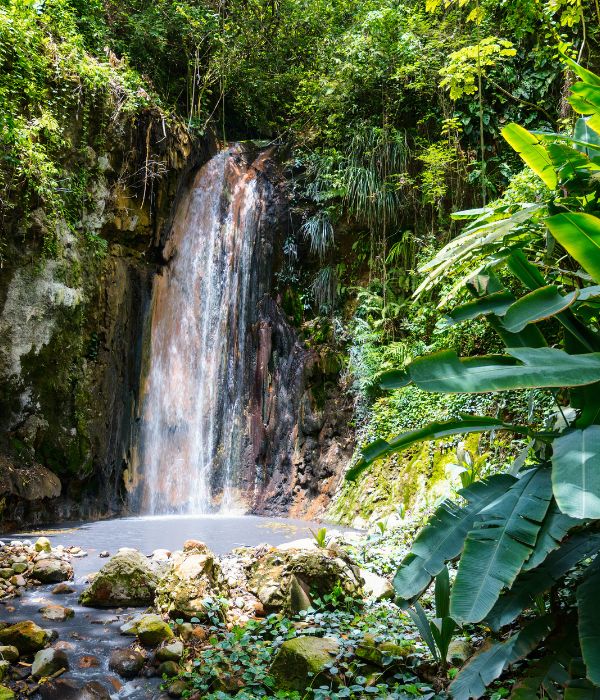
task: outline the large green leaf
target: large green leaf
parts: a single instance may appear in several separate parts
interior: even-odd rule
[[[582,654],[587,670],[587,678],[597,686],[600,686],[600,606],[597,599],[600,591],[600,557],[596,559],[588,569],[584,579],[577,589],[578,623],[579,635]]]
[[[500,316],[504,315],[510,306],[515,302],[515,298],[512,293],[505,291],[502,291],[487,295],[457,307],[448,312],[446,324],[451,325],[462,322],[466,320],[473,320],[489,314],[494,314]]]
[[[364,448],[360,459],[346,474],[346,480],[355,481],[361,473],[375,460],[388,455],[402,451],[417,443],[429,440],[434,440],[453,435],[476,433],[494,430],[507,430],[522,434],[530,434],[529,428],[510,424],[494,418],[483,416],[467,416],[460,420],[436,423],[432,423],[422,428],[404,433],[388,441],[379,439],[371,443]]]
[[[587,155],[581,151],[563,143],[549,143],[546,148],[551,161],[557,173],[558,179],[560,185],[569,187],[569,183],[577,178],[585,177],[586,181],[589,176],[589,171],[595,169]]]
[[[408,365],[404,371],[386,373],[387,386],[391,389],[395,378],[405,384],[408,378],[420,388],[430,392],[453,393],[476,393],[505,390],[546,387],[582,386],[600,380],[600,353],[570,355],[561,350],[550,348],[510,348],[508,356],[493,355],[470,358],[459,358],[454,350],[446,350],[419,358]]]
[[[600,77],[594,73],[585,68],[569,57],[562,53],[562,58],[578,77],[585,83],[596,86],[600,86]]]
[[[553,441],[552,480],[554,495],[562,512],[575,518],[600,518],[600,426],[592,425],[582,430],[572,430]]]
[[[503,642],[497,642],[479,652],[469,661],[449,687],[450,696],[455,700],[467,700],[483,696],[488,685],[495,680],[513,663],[529,655],[552,630],[553,622],[551,617],[545,616],[536,619],[516,634]]]
[[[583,213],[562,213],[546,219],[547,225],[554,237],[596,282],[600,282],[600,219],[589,214]]]
[[[574,84],[571,88],[571,96],[567,99],[576,112],[588,116],[588,125],[597,132],[600,132],[600,85],[593,85],[581,82]]]
[[[597,153],[600,148],[600,135],[590,127],[588,120],[584,118],[579,118],[575,125],[573,137],[576,142],[576,147],[580,149],[588,155]]]
[[[399,597],[405,600],[410,600],[420,595],[427,587],[433,578],[441,572],[446,562],[458,556],[462,549],[467,534],[472,527],[480,511],[507,491],[517,481],[514,477],[504,474],[497,474],[484,481],[478,481],[458,492],[468,503],[462,507],[447,499],[437,510],[415,540],[410,554],[405,558],[394,579],[394,587]]]
[[[508,492],[482,510],[473,528],[468,534],[453,588],[451,602],[451,615],[458,623],[477,622],[483,620],[493,607],[503,588],[511,585],[534,548],[540,528],[552,498],[549,469],[533,469],[524,473]]]
[[[545,560],[549,553],[557,549],[569,531],[574,527],[582,522],[578,520],[562,513],[553,499],[540,529],[534,550],[529,558],[523,566],[522,571],[528,571],[537,567]]]
[[[591,534],[587,532],[580,532],[572,536],[557,549],[551,553],[541,565],[534,569],[520,574],[510,589],[500,597],[484,621],[494,630],[498,630],[514,621],[525,609],[533,606],[535,597],[543,593],[551,588],[582,560],[596,553],[600,546],[600,534]]]
[[[552,162],[542,140],[519,125],[513,123],[506,126],[502,131],[502,135],[511,146],[521,157],[524,161],[543,181],[550,189],[555,189],[557,185],[557,176]]]
[[[516,301],[506,311],[502,323],[509,332],[516,333],[520,332],[530,323],[536,323],[555,315],[567,309],[577,298],[577,292],[572,292],[563,296],[555,285],[548,285],[535,290]]]

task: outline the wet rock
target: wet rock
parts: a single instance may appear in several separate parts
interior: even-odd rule
[[[52,635],[50,632],[41,628],[32,621],[24,621],[0,630],[0,644],[5,645],[13,646],[17,648],[20,654],[25,654],[32,653],[44,648]]]
[[[174,634],[170,626],[161,619],[159,615],[150,614],[142,616],[137,625],[137,635],[140,642],[145,646],[153,647],[165,641],[173,638]]]
[[[31,669],[31,673],[33,677],[38,679],[44,677],[48,677],[62,669],[68,669],[69,665],[67,657],[64,651],[50,648],[38,651],[35,656]]]
[[[144,665],[145,659],[144,655],[137,651],[130,649],[120,649],[112,652],[109,661],[109,668],[124,678],[129,679],[136,677],[139,673]]]
[[[174,677],[180,674],[180,669],[178,665],[175,661],[169,660],[161,663],[158,668],[158,674],[161,676]]]
[[[363,591],[367,599],[373,601],[379,601],[389,599],[393,599],[395,595],[395,591],[393,586],[389,580],[370,571],[361,569],[359,574],[363,580]]]
[[[331,680],[327,673],[327,665],[333,661],[338,652],[339,648],[337,640],[327,637],[321,638],[305,636],[291,639],[283,642],[274,660],[269,673],[275,679],[276,687],[283,690],[305,691],[306,688],[313,685],[319,686],[321,681],[326,682]]]
[[[0,568],[0,578],[5,579],[9,579],[14,573],[14,572],[12,568],[4,567],[5,568]]]
[[[288,613],[296,613],[310,606],[313,593],[317,596],[322,596],[331,592],[338,583],[346,595],[357,596],[361,592],[362,584],[359,569],[348,560],[326,550],[288,550],[272,552],[262,557],[250,567],[249,590],[257,596],[267,612],[282,611]]]
[[[77,664],[79,668],[95,668],[100,666],[101,662],[99,658],[95,656],[91,655],[85,655],[80,658]]]
[[[19,657],[19,650],[14,646],[6,645],[8,646],[0,646],[0,659],[5,660],[12,663],[17,661]]]
[[[74,593],[76,589],[63,582],[56,585],[52,590],[52,594],[57,595]]]
[[[36,562],[31,575],[43,583],[56,583],[68,580],[73,577],[73,567],[66,561],[55,558],[46,558]]]
[[[110,552],[105,550],[101,552],[100,551],[99,556],[101,558],[109,558],[110,556]]]
[[[37,552],[41,552],[43,551],[47,552],[51,552],[52,549],[50,540],[46,537],[39,537],[37,541],[35,542],[34,547]]]
[[[80,598],[81,604],[93,607],[117,607],[122,606],[143,607],[152,603],[158,582],[157,574],[145,556],[134,550],[118,553],[107,562],[94,578],[91,584],[82,594]]]
[[[0,700],[14,700],[16,697],[13,691],[7,687],[5,686],[0,685]]]
[[[21,574],[27,571],[28,567],[27,563],[23,562],[15,562],[11,567],[13,572],[17,574]]]
[[[74,615],[74,609],[58,605],[49,605],[39,609],[39,611],[45,619],[53,621],[64,621]]]
[[[184,649],[183,642],[176,640],[163,645],[156,651],[155,656],[156,659],[161,662],[168,661],[172,661],[179,662],[183,655]]]
[[[11,665],[9,661],[3,660],[1,661],[0,662],[0,681],[4,680],[7,676],[9,672],[10,668]]]
[[[74,680],[65,678],[60,678],[55,680],[51,680],[40,685],[39,692],[42,700],[83,700],[82,695],[82,688],[80,684]]]
[[[156,591],[155,604],[161,612],[169,614],[173,617],[191,618],[195,616],[202,617],[206,614],[204,601],[208,598],[216,598],[222,592],[221,573],[219,565],[213,553],[208,550],[204,544],[194,541],[188,541],[183,545],[187,547],[186,551],[175,553],[171,558],[172,565],[165,577],[161,579]]]
[[[81,690],[77,700],[110,700],[110,693],[102,684],[97,681],[92,681],[85,684]]]

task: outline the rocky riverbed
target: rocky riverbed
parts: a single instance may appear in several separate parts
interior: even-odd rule
[[[0,700],[31,697],[43,700],[79,700],[191,698],[261,697],[277,692],[279,697],[293,697],[318,681],[326,687],[343,693],[357,679],[374,693],[385,679],[391,690],[400,671],[405,675],[423,659],[423,647],[407,619],[390,601],[394,591],[388,579],[374,572],[373,553],[376,549],[357,533],[336,533],[321,542],[307,538],[272,545],[243,546],[218,556],[202,540],[188,539],[178,550],[158,549],[147,555],[131,547],[89,554],[84,548],[53,545],[47,537],[1,543],[0,559]],[[102,565],[98,572],[88,573],[91,559]]]

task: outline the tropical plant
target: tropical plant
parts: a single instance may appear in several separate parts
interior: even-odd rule
[[[324,526],[316,531],[310,530],[313,537],[315,543],[318,548],[325,549],[327,546],[328,541],[327,530]]]
[[[460,501],[444,501],[419,535],[393,580],[398,596],[412,604],[453,559],[459,558],[458,572],[450,597],[449,614],[458,625],[482,622],[500,634],[518,619],[528,624],[476,654],[450,685],[451,695],[459,700],[476,697],[512,663],[530,654],[544,640],[551,656],[555,635],[562,634],[581,661],[563,666],[562,657],[554,657],[564,673],[549,677],[532,675],[528,687],[543,688],[552,696],[565,688],[572,697],[600,692],[600,620],[594,598],[600,576],[600,469],[600,335],[597,330],[600,313],[600,183],[597,176],[600,159],[600,78],[565,58],[581,80],[572,87],[571,104],[581,115],[572,134],[532,133],[513,123],[504,129],[506,139],[548,187],[547,201],[494,207],[458,215],[473,222],[425,267],[427,286],[460,269],[466,273],[453,294],[467,290],[472,300],[452,308],[445,319],[450,325],[484,317],[507,347],[504,354],[462,358],[449,349],[418,358],[401,369],[384,372],[380,377],[381,388],[394,389],[411,384],[433,393],[474,393],[547,387],[553,392],[560,420],[546,432],[484,416],[466,416],[445,423],[434,423],[389,440],[380,439],[366,446],[358,463],[348,473],[353,480],[375,459],[405,449],[416,442],[452,435],[502,430],[528,436],[532,444],[529,463],[517,459],[513,472],[470,483],[459,492]],[[560,585],[576,586],[572,604],[559,600],[553,592]]]
[[[419,632],[443,672],[446,671],[449,646],[457,629],[456,621],[450,616],[450,595],[451,589],[448,569],[445,565],[435,579],[435,617],[432,621],[428,619],[422,606],[416,601],[411,609],[409,607],[409,613]]]

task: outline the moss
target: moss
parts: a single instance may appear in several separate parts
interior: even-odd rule
[[[447,468],[455,459],[454,443],[425,442],[401,453],[379,461],[355,483],[345,483],[328,510],[327,517],[343,524],[350,524],[358,517],[370,522],[374,515],[381,517],[396,511],[401,507],[407,511],[412,511],[433,505],[451,493],[452,485],[448,477]],[[478,448],[479,435],[469,435],[464,440],[466,449],[473,452]]]

